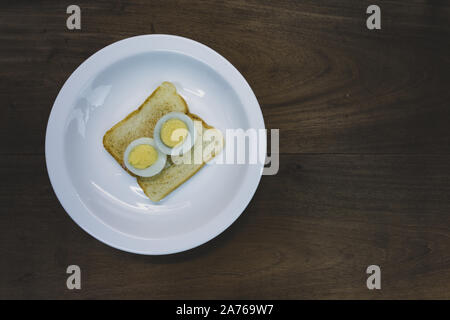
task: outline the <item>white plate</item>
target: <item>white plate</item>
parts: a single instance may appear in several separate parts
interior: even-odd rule
[[[61,204],[74,221],[92,236],[109,245],[122,250],[143,254],[167,254],[183,251],[200,245],[215,237],[233,223],[244,210],[256,190],[262,174],[263,164],[229,165],[210,164],[206,166],[180,187],[159,203],[153,203],[145,196],[134,178],[124,171],[102,146],[102,139],[105,132],[141,104],[150,93],[164,81],[170,81],[176,85],[178,91],[187,101],[190,111],[202,117],[206,122],[223,131],[228,128],[265,129],[261,110],[254,94],[245,79],[225,58],[206,46],[187,38],[165,35],[144,35],[123,40],[108,46],[94,54],[76,69],[63,86],[54,103],[48,122],[45,148],[47,167],[52,186]],[[267,142],[264,137],[264,153]]]

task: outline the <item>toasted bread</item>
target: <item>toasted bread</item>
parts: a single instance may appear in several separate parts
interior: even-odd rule
[[[132,112],[126,117],[106,132],[103,138],[103,144],[105,148],[126,171],[126,169],[123,159],[125,150],[130,143],[134,140],[143,137],[153,137],[153,131],[158,120],[167,113],[176,111],[185,113],[194,120],[201,121],[204,130],[212,128],[196,115],[190,113],[187,105],[183,98],[177,93],[174,85],[169,82],[163,82],[144,102],[138,109]],[[176,164],[168,160],[168,165],[158,174],[150,178],[137,177],[137,181],[147,196],[153,201],[157,202],[165,197],[195,174],[209,159],[202,159],[202,161],[198,162]],[[195,146],[189,151],[193,159],[196,148]],[[199,139],[195,144],[202,143],[202,139]],[[132,176],[132,173],[127,170]],[[205,148],[205,141],[203,145]]]

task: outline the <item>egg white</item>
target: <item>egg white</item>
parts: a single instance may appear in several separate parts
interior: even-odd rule
[[[165,167],[167,158],[166,154],[162,153],[155,144],[154,139],[145,137],[134,140],[127,147],[125,151],[123,160],[126,167],[130,171],[136,175],[143,177],[150,177],[155,175],[159,173]],[[132,150],[139,145],[143,145],[143,144],[152,146],[157,150],[158,156],[156,162],[150,166],[144,169],[138,169],[132,166],[128,161],[129,155]]]
[[[174,156],[183,154],[190,150],[194,145],[197,138],[197,131],[191,118],[185,114],[180,112],[170,112],[159,119],[154,129],[154,139],[158,149],[167,155],[172,155]],[[166,145],[161,139],[161,130],[164,123],[171,119],[177,119],[183,121],[186,125],[188,129],[188,133],[183,143],[172,148]]]

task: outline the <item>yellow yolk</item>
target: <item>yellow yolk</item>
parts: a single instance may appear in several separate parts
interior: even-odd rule
[[[180,143],[185,139],[188,133],[187,127],[185,123],[178,119],[170,119],[164,123],[161,129],[161,139],[163,143],[169,147],[173,148]]]
[[[137,146],[133,148],[128,157],[128,161],[131,165],[137,169],[144,169],[150,166],[155,163],[158,157],[158,153],[154,147],[150,145],[143,144]]]

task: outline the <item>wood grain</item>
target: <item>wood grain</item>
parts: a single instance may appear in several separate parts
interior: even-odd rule
[[[450,139],[448,132],[450,75],[448,71],[450,46],[449,36],[450,8],[445,2],[434,4],[405,1],[390,1],[383,5],[383,28],[378,31],[368,31],[365,25],[367,1],[288,1],[278,1],[276,6],[264,1],[214,3],[209,6],[202,2],[150,2],[144,1],[122,2],[99,1],[78,3],[82,9],[82,31],[69,32],[65,27],[65,3],[51,1],[38,9],[32,0],[18,3],[3,4],[0,40],[2,44],[0,80],[0,98],[6,106],[1,110],[1,118],[9,120],[0,128],[0,138],[8,143],[2,152],[43,152],[43,134],[50,109],[59,89],[73,70],[89,56],[101,48],[115,41],[138,34],[153,33],[179,34],[202,42],[221,53],[237,67],[252,85],[262,107],[267,127],[281,129],[284,143],[280,146],[283,153],[449,153]],[[4,139],[12,132],[24,142],[19,146],[10,139]],[[15,125],[20,119],[22,126]]]
[[[43,155],[4,156],[0,163],[1,177],[9,177],[0,193],[1,211],[7,213],[0,216],[2,258],[0,262],[0,297],[19,298],[299,298],[450,298],[447,280],[450,276],[450,206],[449,195],[450,155],[285,155],[281,157],[281,167],[278,175],[264,177],[254,199],[245,212],[232,227],[217,238],[198,248],[179,254],[167,256],[140,256],[122,252],[105,245],[88,235],[71,220],[58,203],[49,183],[41,173],[45,161]],[[83,288],[79,293],[65,289],[65,268],[71,264],[81,265],[83,272]],[[383,271],[381,292],[368,291],[365,285],[365,268],[371,264],[379,264]]]
[[[450,4],[445,1],[378,1],[382,11],[382,30],[370,31],[365,27],[366,9],[371,1],[346,0],[272,1],[84,1],[76,1],[82,10],[82,31],[68,31],[65,26],[67,3],[62,1],[2,1],[0,5],[0,65],[0,174],[0,298],[229,298],[348,299],[411,298],[450,298],[450,96]],[[253,200],[238,221],[217,238],[198,248],[176,255],[157,257],[138,256],[118,251],[99,242],[80,229],[64,211],[52,191],[45,168],[44,145],[46,124],[54,99],[64,82],[78,65],[102,47],[130,36],[150,33],[176,34],[202,42],[219,52],[239,69],[252,87],[261,105],[267,128],[280,128],[281,146],[280,172],[276,175],[264,177]],[[83,269],[83,289],[78,292],[67,291],[65,267],[76,263]],[[365,268],[372,263],[382,267],[382,291],[367,291]]]

